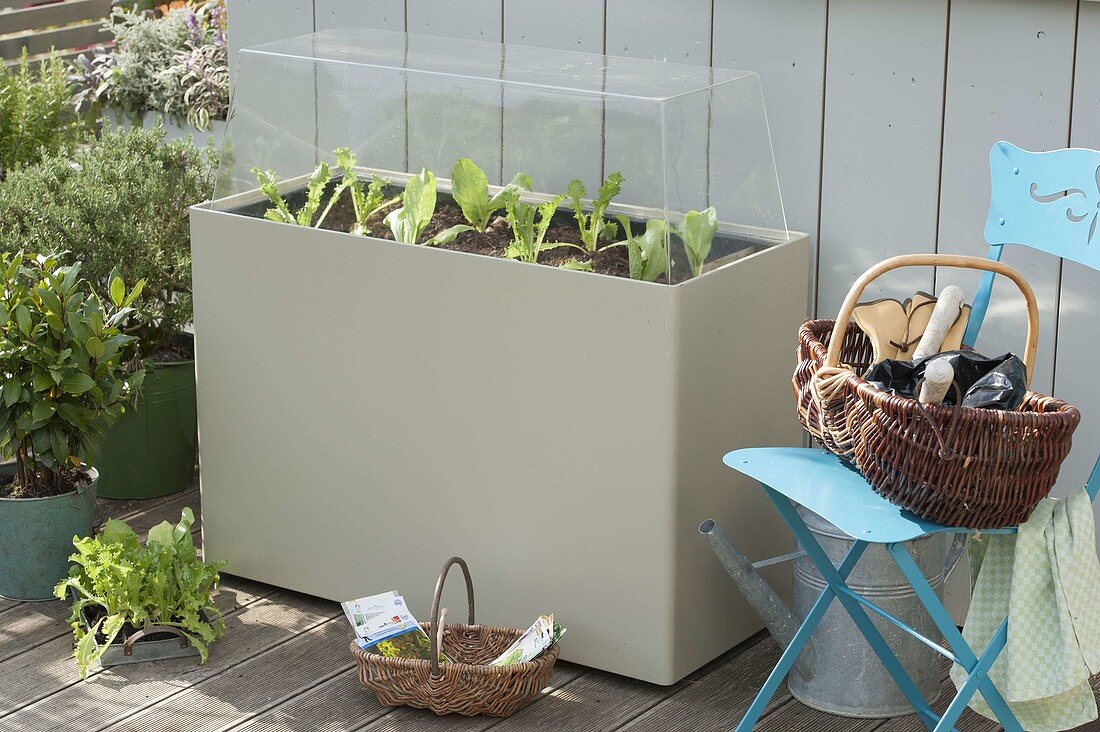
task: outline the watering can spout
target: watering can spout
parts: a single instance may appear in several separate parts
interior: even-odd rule
[[[734,544],[714,520],[708,519],[700,524],[699,531],[747,600],[763,621],[769,632],[782,648],[787,649],[800,625],[799,621],[747,558]],[[807,679],[813,678],[816,668],[816,655],[812,637],[799,656],[797,663],[800,673]]]

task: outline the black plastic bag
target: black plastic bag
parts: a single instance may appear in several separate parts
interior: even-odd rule
[[[916,398],[915,389],[923,377],[926,364],[934,359],[946,359],[955,371],[955,383],[963,396],[962,406],[1013,411],[1021,404],[1027,391],[1026,368],[1019,358],[1009,353],[992,359],[972,351],[949,351],[915,361],[885,360],[871,367],[865,378],[874,386],[901,396]],[[955,390],[950,388],[943,404],[954,405],[958,404]]]

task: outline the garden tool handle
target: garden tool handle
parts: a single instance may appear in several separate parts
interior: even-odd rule
[[[1019,272],[1003,263],[981,257],[945,254],[909,254],[890,258],[878,263],[863,273],[851,287],[842,305],[834,326],[825,360],[824,367],[838,368],[845,334],[855,308],[866,287],[883,274],[898,268],[914,266],[940,266],[981,270],[1003,275],[1013,282],[1024,296],[1027,310],[1028,330],[1023,359],[1026,368],[1027,384],[1030,388],[1037,348],[1039,328],[1039,318],[1038,305],[1032,288]]]
[[[468,601],[468,625],[475,625],[475,609],[473,585],[467,564],[461,557],[453,556],[444,565],[439,576],[435,590],[431,611],[430,656],[431,677],[438,677],[441,672],[439,666],[439,656],[442,632],[437,632],[440,621],[440,606],[444,584],[449,571],[455,564],[459,565],[464,575]]]

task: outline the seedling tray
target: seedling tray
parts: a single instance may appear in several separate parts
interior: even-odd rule
[[[100,665],[104,668],[128,664],[192,656],[199,657],[199,652],[179,630],[173,627],[155,625],[131,633],[125,638],[118,637],[105,652],[100,659]],[[86,628],[90,628],[94,623],[89,617],[86,611],[82,609],[81,618]]]

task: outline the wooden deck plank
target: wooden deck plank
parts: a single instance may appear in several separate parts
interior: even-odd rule
[[[71,630],[67,622],[69,615],[69,608],[63,603],[57,601],[45,602],[21,603],[9,612],[5,613],[0,624],[0,664],[6,660],[59,636],[67,635]]]
[[[805,705],[792,698],[763,718],[754,730],[762,732],[870,732],[876,729],[882,724],[882,720],[841,717],[816,710]]]
[[[53,730],[69,730],[73,732],[93,732],[129,716],[136,710],[178,693],[184,688],[231,669],[241,662],[335,616],[332,603],[283,592],[278,592],[247,607],[226,619],[227,636],[213,646],[209,663],[200,666],[191,658],[115,667],[100,673],[94,683],[70,686],[5,718],[0,724],[6,732],[49,732]]]
[[[66,634],[12,658],[0,664],[0,729],[8,730],[4,716],[80,683],[72,655],[72,638]],[[227,624],[234,615],[273,592],[275,588],[239,578],[224,577],[222,586],[214,597],[215,604],[227,617]],[[90,679],[104,672],[97,668],[92,671]],[[141,664],[146,668],[153,664]]]
[[[140,533],[139,524],[146,531],[154,525],[163,520],[178,522],[182,510],[185,506],[192,508],[196,518],[196,527],[200,521],[200,496],[199,489],[196,485],[181,492],[153,499],[120,500],[97,498],[96,527],[102,527],[108,518],[113,518],[126,521]],[[149,517],[146,521],[139,517]]]
[[[879,726],[874,728],[874,732],[926,732],[927,729],[918,716],[914,714],[880,722]],[[1000,725],[984,718],[968,708],[955,727],[966,732],[991,732],[1002,729]],[[933,711],[937,714],[942,714],[955,695],[956,690],[952,682],[945,676],[938,699],[932,705]]]
[[[333,617],[301,634],[291,636],[284,642],[233,666],[230,673],[220,674],[200,681],[167,698],[149,705],[123,721],[105,728],[111,732],[134,732],[140,730],[184,729],[190,732],[212,732],[241,722],[267,711],[286,699],[305,692],[353,664],[348,648],[350,629],[337,603],[330,603],[328,607]]]
[[[351,732],[390,712],[392,708],[381,706],[374,694],[360,687],[356,669],[350,668],[337,675],[318,684],[307,692],[287,700],[275,707],[226,731],[239,732],[314,732],[320,728],[328,732]]]
[[[769,637],[764,637],[749,646],[735,649],[707,669],[707,673],[622,727],[623,732],[698,732],[702,730],[731,730],[737,725],[778,660],[780,651],[775,642]],[[784,683],[767,709],[774,710],[791,698]]]

